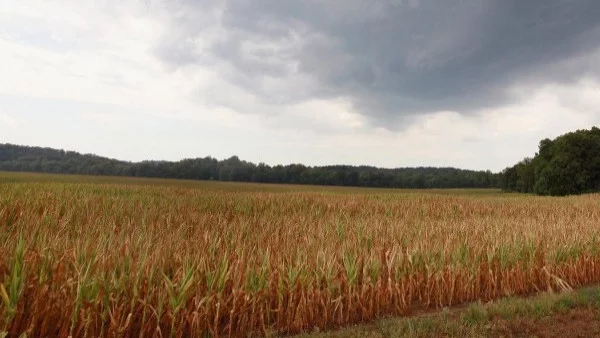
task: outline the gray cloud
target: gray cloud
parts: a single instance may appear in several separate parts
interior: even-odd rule
[[[575,81],[586,75],[597,76],[597,50],[600,46],[600,3],[595,0],[300,0],[293,1],[277,0],[177,0],[170,5],[174,14],[169,32],[156,49],[158,57],[167,64],[176,68],[194,64],[218,64],[224,77],[267,102],[291,103],[314,98],[348,97],[357,111],[376,124],[385,125],[391,122],[408,121],[416,115],[443,110],[451,110],[468,113],[514,101],[505,90],[512,85]],[[274,79],[285,83],[288,93],[282,97],[280,91],[274,99],[272,87],[265,85],[265,79]],[[201,45],[212,32],[209,46]]]

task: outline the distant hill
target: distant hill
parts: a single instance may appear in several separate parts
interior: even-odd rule
[[[303,184],[369,187],[408,188],[499,188],[502,181],[500,174],[487,171],[477,171],[452,168],[441,168],[425,167],[386,169],[367,166],[354,166],[340,165],[311,167],[298,164],[270,166],[263,163],[257,165],[240,159],[236,156],[220,161],[211,157],[181,160],[176,162],[158,161],[126,162],[90,154],[86,154],[49,148],[33,147],[8,144],[0,144],[0,170],[5,171],[36,172],[70,174],[125,176],[226,181]]]

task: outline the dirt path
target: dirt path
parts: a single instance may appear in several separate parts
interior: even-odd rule
[[[496,319],[491,321],[493,335],[499,337],[537,337],[541,338],[560,337],[600,337],[600,312],[596,310],[588,308],[576,308],[563,313],[556,314],[546,317],[537,319],[529,318],[519,318],[508,320]]]

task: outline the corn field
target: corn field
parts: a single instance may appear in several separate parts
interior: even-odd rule
[[[324,330],[392,315],[396,316],[468,302],[549,290],[564,290],[600,281],[600,195],[560,198],[550,198],[471,191],[414,191],[286,186],[10,174],[0,173],[0,331],[13,338],[25,333],[30,337],[182,337],[287,335],[317,329]]]

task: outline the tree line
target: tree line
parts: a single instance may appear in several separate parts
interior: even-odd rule
[[[126,162],[94,155],[48,148],[32,147],[8,144],[0,144],[0,170],[7,171],[37,172],[65,174],[101,175],[226,181],[346,186],[367,187],[407,188],[499,188],[503,182],[501,173],[445,168],[423,167],[390,169],[362,166],[335,165],[331,166],[307,166],[300,164],[280,165],[270,166],[263,163],[256,164],[241,160],[236,155],[222,161],[211,157],[188,159],[174,162],[158,161]]]
[[[553,140],[545,139],[539,143],[539,149],[534,157],[526,158],[515,165],[507,168],[502,173],[502,187],[504,191],[531,193],[542,195],[562,196],[566,195],[587,193],[600,191],[600,128],[593,127],[589,130],[579,130],[562,135]]]

